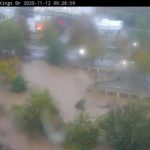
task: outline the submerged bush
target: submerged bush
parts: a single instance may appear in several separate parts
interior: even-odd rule
[[[43,91],[39,92],[36,92],[32,93],[30,97],[27,102],[23,105],[14,105],[12,109],[14,116],[15,121],[18,127],[24,131],[27,135],[32,136],[44,134],[42,121],[41,118],[41,114],[46,110],[49,112],[50,116],[56,116],[56,114],[59,115],[52,98],[51,97],[48,93],[48,91]],[[52,118],[53,117],[49,118],[52,119]]]
[[[39,116],[39,112],[37,112],[35,108],[30,104],[25,104],[27,105],[22,106],[24,105],[18,106],[20,105],[14,105],[13,108],[14,116],[16,125],[22,130],[29,136],[34,136],[42,133],[42,126]]]
[[[96,122],[92,122],[88,115],[81,113],[75,120],[71,122],[66,125],[66,131],[67,133],[66,138],[65,145],[68,149],[79,150],[90,150],[95,146],[96,146],[98,140],[98,136],[99,134],[98,129],[95,123]]]
[[[22,76],[18,75],[14,77],[11,82],[11,90],[14,92],[19,93],[25,91],[27,88],[26,82]]]
[[[85,101],[86,100],[82,99],[78,101],[75,105],[76,108],[82,110],[85,108]]]

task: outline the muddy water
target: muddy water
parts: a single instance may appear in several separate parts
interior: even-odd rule
[[[30,84],[30,87],[37,87],[44,88],[48,89],[54,98],[58,105],[63,116],[64,120],[69,120],[73,119],[77,112],[74,106],[77,101],[82,98],[85,97],[86,93],[86,89],[90,83],[90,79],[86,73],[81,70],[76,71],[72,71],[64,68],[64,69],[54,66],[52,66],[48,64],[44,61],[36,60],[38,61],[34,61],[27,63],[26,62],[23,66],[23,74],[26,79]]]
[[[44,88],[49,90],[49,91],[55,99],[56,103],[57,103],[63,117],[65,121],[74,119],[74,116],[79,113],[74,106],[76,102],[80,99],[84,97],[86,100],[86,111],[95,116],[95,115],[104,113],[109,109],[105,106],[111,102],[112,104],[113,100],[112,97],[107,97],[102,95],[98,93],[94,93],[89,95],[86,91],[87,87],[91,84],[91,79],[87,72],[80,69],[76,69],[61,68],[53,66],[48,64],[44,61],[40,60],[34,60],[34,61],[23,63],[22,69],[22,73],[28,82],[30,88]],[[10,145],[10,146],[16,150],[63,150],[60,147],[52,145],[44,138],[40,138],[34,141],[27,139],[25,135],[19,132],[14,126],[9,118],[0,116],[0,141]],[[21,94],[15,94],[4,89],[0,87],[0,103],[6,104],[8,107],[15,103],[20,104],[24,102],[29,96],[29,91]],[[105,150],[108,148],[99,148],[98,149]]]
[[[82,98],[86,98],[86,111],[90,113],[90,114],[94,116],[96,115],[105,113],[108,109],[107,105],[110,104],[115,103],[112,101],[114,101],[112,97],[105,96],[99,93],[95,94],[89,95],[86,90],[92,81],[92,80],[88,72],[85,71],[80,69],[62,68],[54,66],[51,65],[42,60],[36,60],[23,64],[23,68],[22,72],[27,81],[30,83],[30,87],[34,88],[36,87],[45,88],[49,90],[49,91],[55,99],[57,103],[63,117],[65,121],[74,119],[75,116],[79,113],[75,107],[74,107],[76,102]]]
[[[4,87],[0,87],[0,104],[3,104],[7,106],[7,107],[11,107],[12,104],[20,104],[24,103],[24,102],[28,97],[29,93],[28,95],[28,92],[20,93],[16,94],[18,93],[13,93],[7,89],[3,88]]]

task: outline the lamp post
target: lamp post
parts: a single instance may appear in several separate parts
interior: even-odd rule
[[[133,42],[132,46],[133,44],[133,47],[137,47],[138,45],[138,43],[137,42]]]
[[[81,59],[82,64],[83,64],[83,60],[86,54],[85,49],[81,48],[80,50],[79,48],[79,54],[82,58]]]

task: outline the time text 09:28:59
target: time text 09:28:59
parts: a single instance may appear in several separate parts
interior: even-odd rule
[[[64,1],[53,0],[49,1],[23,1],[23,6],[75,6],[75,1],[74,0],[70,1]]]

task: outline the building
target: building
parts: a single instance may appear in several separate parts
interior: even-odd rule
[[[112,36],[116,34],[117,32],[122,30],[123,28],[123,21],[121,20],[114,20],[106,18],[100,17],[102,18],[97,17],[93,19],[95,20],[94,21],[95,25],[100,33],[105,33],[103,34],[109,33],[109,37],[110,35]]]

